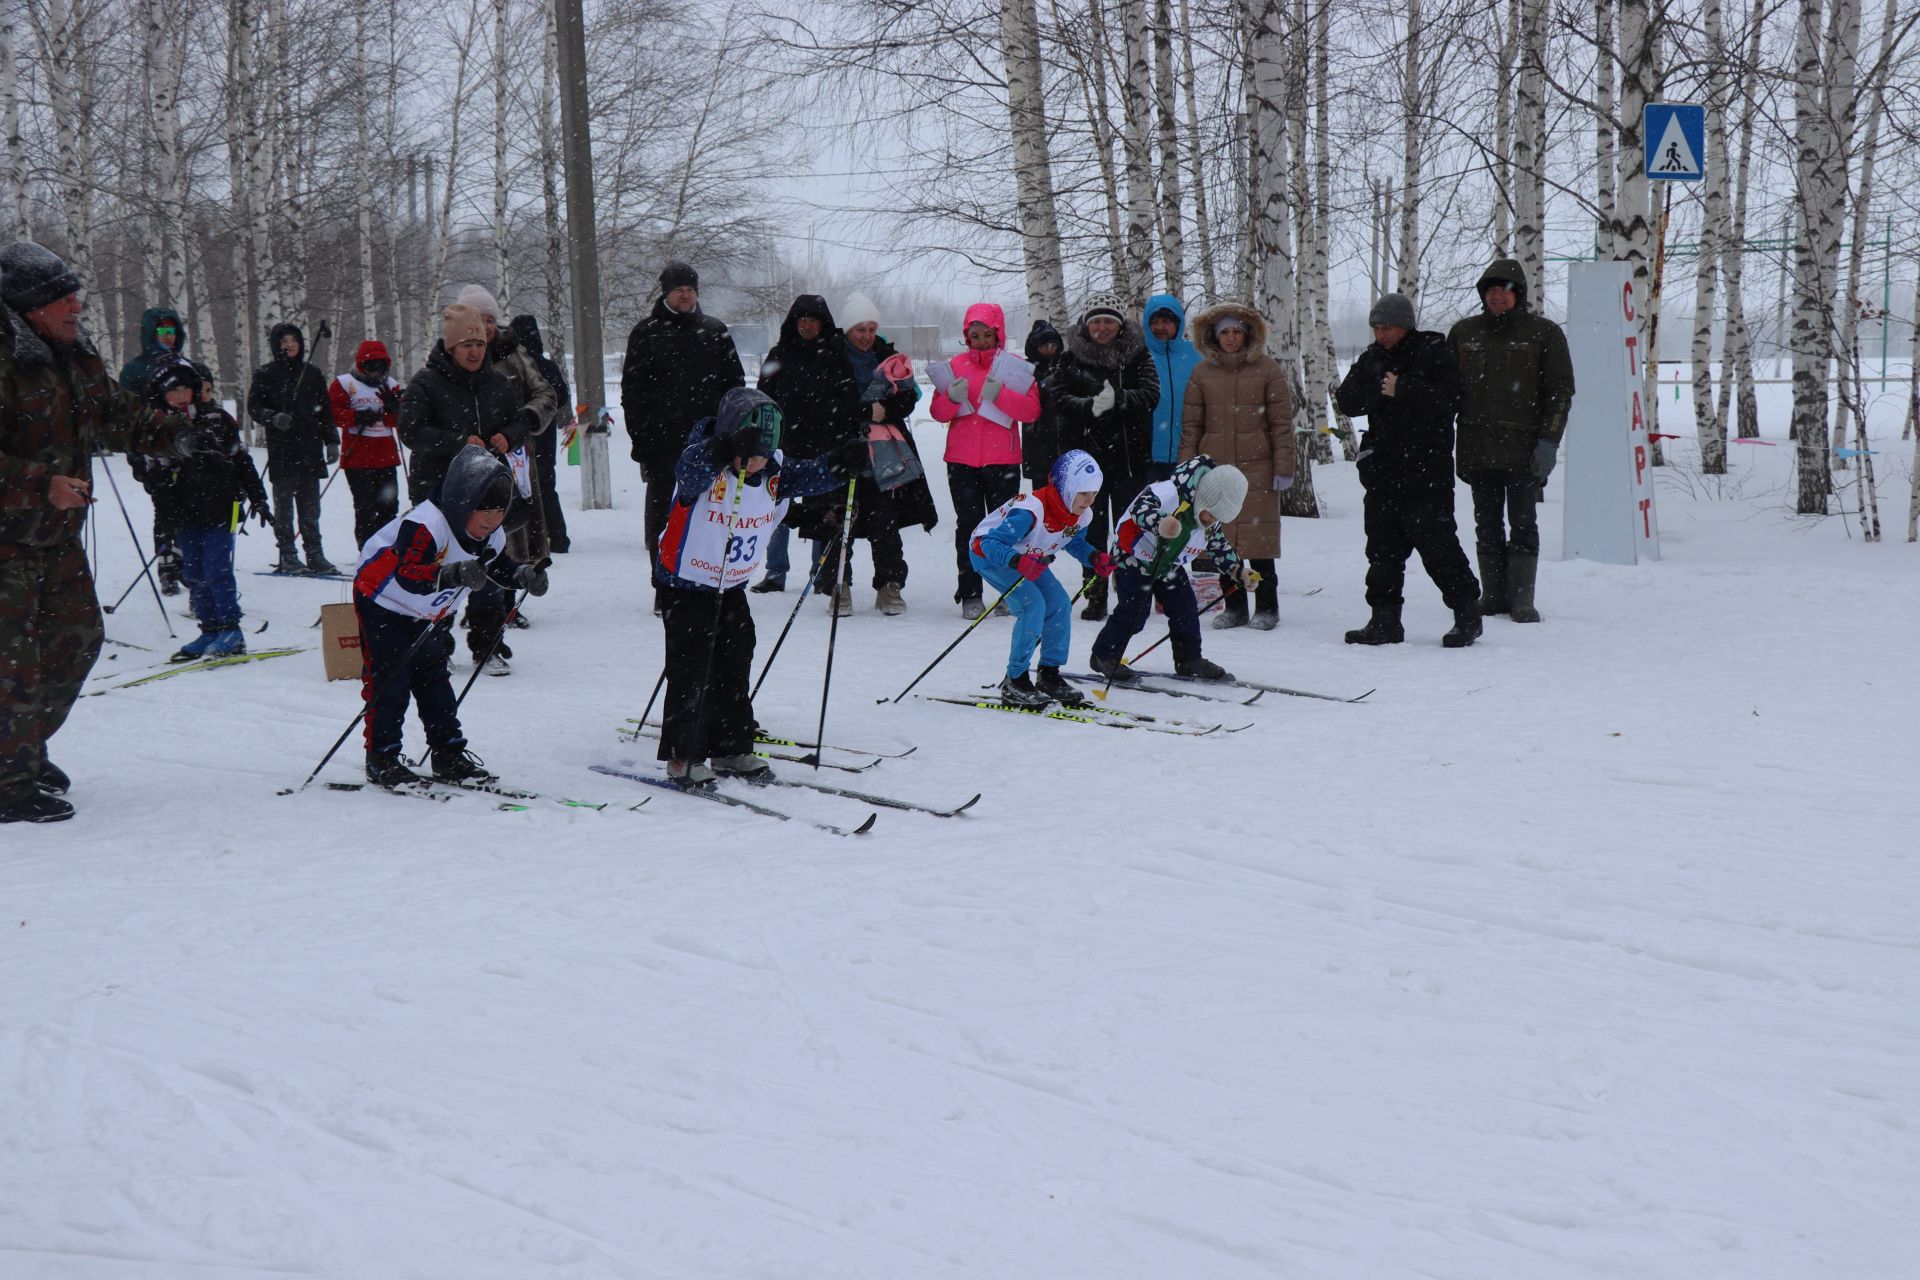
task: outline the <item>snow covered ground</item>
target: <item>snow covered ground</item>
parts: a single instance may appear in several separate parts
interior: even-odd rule
[[[0,1275],[34,1280],[308,1275],[373,1280],[1296,1277],[1311,1280],[1889,1280],[1914,1276],[1920,1236],[1914,653],[1920,550],[1903,539],[1907,453],[1889,413],[1881,468],[1890,540],[1867,547],[1841,522],[1791,516],[1787,448],[1735,447],[1735,476],[1709,491],[1683,443],[1658,495],[1666,559],[1631,569],[1560,562],[1556,480],[1536,628],[1495,620],[1472,650],[1442,651],[1443,607],[1415,569],[1404,647],[1351,649],[1340,634],[1364,619],[1359,493],[1348,465],[1319,471],[1328,518],[1287,523],[1282,631],[1208,636],[1208,653],[1245,676],[1342,694],[1378,690],[1358,706],[1271,696],[1247,709],[1120,694],[1126,706],[1253,727],[1200,740],[1111,731],[916,702],[878,707],[955,634],[950,529],[911,537],[907,616],[874,614],[861,553],[857,613],[841,625],[828,737],[915,755],[838,782],[930,801],[985,800],[957,820],[883,811],[871,835],[843,839],[589,773],[589,764],[651,758],[615,733],[645,703],[662,651],[643,582],[637,478],[616,441],[616,511],[569,515],[575,538],[505,680],[481,679],[464,713],[476,750],[515,785],[646,809],[499,811],[479,796],[436,805],[378,794],[274,793],[301,780],[356,707],[356,685],[323,683],[317,652],[83,699],[55,750],[76,779],[77,821],[0,833]],[[765,725],[811,737],[827,624],[811,600],[759,703]],[[243,600],[265,643],[318,643],[309,625],[341,585],[243,575]],[[923,687],[967,692],[999,671],[1008,624],[990,621]],[[102,591],[117,592],[138,566],[114,510],[101,510]],[[108,625],[115,640],[169,648],[152,601],[135,594]],[[858,820],[861,805],[780,789],[760,799],[830,821]],[[335,485],[326,526],[336,559],[350,548],[350,503]],[[754,597],[763,656],[795,597]],[[110,646],[96,688],[162,655]],[[267,567],[271,538],[242,540],[243,569]],[[357,738],[325,776],[355,777]]]

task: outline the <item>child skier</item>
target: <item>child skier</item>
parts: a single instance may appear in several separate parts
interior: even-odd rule
[[[397,438],[398,414],[403,388],[390,374],[391,360],[386,346],[371,338],[358,345],[353,371],[341,374],[328,386],[331,412],[341,437],[340,468],[344,473],[354,504],[356,544],[361,544],[398,513],[398,471],[401,461]]]
[[[243,508],[269,527],[272,521],[267,496],[251,455],[241,442],[237,422],[215,403],[202,397],[203,376],[183,358],[161,365],[150,377],[147,393],[152,404],[188,416],[192,426],[176,440],[177,458],[154,489],[154,498],[173,533],[182,558],[182,574],[202,635],[182,646],[171,660],[181,662],[246,653],[237,588],[233,569],[235,534]]]
[[[1088,543],[1084,531],[1093,519],[1092,507],[1104,482],[1101,469],[1088,453],[1075,449],[1062,454],[1050,468],[1048,483],[1031,493],[1008,500],[978,523],[969,542],[973,569],[996,590],[1002,592],[1016,619],[1006,673],[998,689],[1003,700],[1014,707],[1039,708],[1054,700],[1068,706],[1085,705],[1085,698],[1058,670],[1069,655],[1071,601],[1048,564],[1061,550],[1071,554],[1102,580],[1114,573],[1113,557]],[[1030,677],[1028,669],[1036,646],[1041,650],[1037,682]]]
[[[1217,465],[1207,455],[1198,455],[1176,466],[1170,479],[1148,485],[1132,502],[1116,536],[1120,554],[1114,579],[1119,601],[1095,641],[1091,663],[1095,671],[1120,685],[1140,679],[1123,663],[1122,649],[1147,621],[1154,599],[1160,602],[1170,623],[1176,671],[1182,675],[1210,681],[1231,681],[1232,675],[1202,656],[1197,604],[1186,566],[1203,548],[1193,542],[1194,534],[1204,528],[1204,549],[1219,569],[1223,589],[1237,582],[1241,590],[1251,590],[1255,575],[1226,539],[1223,526],[1238,516],[1247,492],[1246,476],[1234,466]]]
[[[372,784],[392,786],[423,781],[400,759],[408,698],[416,703],[427,734],[433,777],[450,781],[493,781],[493,776],[465,746],[447,661],[454,648],[450,623],[467,592],[491,584],[544,596],[549,583],[542,565],[517,565],[504,555],[505,535],[501,529],[515,487],[509,468],[480,445],[468,445],[453,457],[433,495],[367,538],[354,577],[354,602],[360,625],[363,661],[362,690],[366,704],[366,776]]]
[[[697,423],[677,464],[672,506],[658,544],[654,575],[655,599],[664,623],[666,692],[658,758],[666,762],[668,777],[683,786],[710,785],[719,773],[762,781],[771,776],[765,760],[753,754],[755,723],[748,689],[756,634],[744,587],[764,558],[767,542],[785,516],[790,500],[840,489],[866,468],[866,438],[846,442],[818,459],[788,462],[779,451],[781,409],[763,392],[736,387],[723,394],[714,417]]]

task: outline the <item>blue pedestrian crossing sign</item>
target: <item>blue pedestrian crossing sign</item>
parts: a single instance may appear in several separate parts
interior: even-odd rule
[[[1704,135],[1704,107],[1697,105],[1670,103],[1648,103],[1643,109],[1643,173],[1649,181],[1695,182],[1704,179],[1705,140]]]

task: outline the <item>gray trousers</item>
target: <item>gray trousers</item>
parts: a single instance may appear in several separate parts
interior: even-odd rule
[[[300,479],[286,480],[275,478],[271,482],[275,538],[282,556],[295,555],[295,523],[297,510],[299,542],[304,546],[309,561],[322,557],[322,545],[320,529],[320,481],[316,479]]]

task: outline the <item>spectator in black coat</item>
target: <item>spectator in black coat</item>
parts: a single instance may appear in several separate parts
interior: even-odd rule
[[[1049,483],[1052,464],[1063,451],[1058,445],[1059,421],[1049,406],[1044,384],[1058,363],[1064,348],[1062,336],[1049,321],[1041,319],[1033,322],[1024,344],[1024,354],[1033,367],[1036,384],[1041,387],[1041,417],[1024,429],[1022,445],[1022,472],[1036,490]]]
[[[939,522],[925,475],[891,490],[882,490],[871,475],[860,477],[856,485],[853,536],[869,543],[873,562],[872,584],[876,593],[875,608],[890,617],[906,610],[902,592],[909,574],[900,531],[915,524],[930,532]],[[918,450],[907,422],[919,398],[918,386],[910,377],[894,381],[881,368],[899,353],[880,332],[878,308],[865,294],[853,293],[845,300],[841,316],[846,354],[860,389],[867,430],[878,424],[895,428],[917,460]]]
[[[1463,397],[1463,378],[1443,334],[1417,330],[1414,304],[1402,294],[1382,296],[1369,315],[1375,341],[1358,356],[1335,394],[1342,412],[1368,421],[1355,462],[1363,488],[1367,560],[1366,597],[1373,615],[1366,627],[1345,633],[1348,643],[1375,645],[1400,642],[1404,638],[1401,617],[1406,560],[1415,550],[1457,621],[1442,643],[1463,648],[1480,634],[1479,586],[1458,539],[1454,510],[1454,418]]]
[[[267,471],[275,517],[275,535],[279,550],[278,573],[297,573],[303,570],[296,549],[296,517],[299,543],[305,550],[307,572],[337,573],[324,554],[319,524],[321,484],[329,468],[339,461],[340,440],[329,402],[327,377],[308,360],[305,338],[298,325],[283,323],[273,326],[268,339],[273,357],[254,372],[247,400],[248,415],[254,423],[266,429]]]
[[[745,386],[744,370],[726,325],[700,310],[698,275],[690,265],[678,261],[668,263],[659,278],[661,293],[650,314],[635,325],[629,336],[621,378],[621,405],[632,444],[631,456],[640,466],[645,487],[644,531],[649,554],[657,562],[657,543],[672,504],[676,465],[687,444],[694,424],[713,415],[725,390]]]
[[[783,424],[780,448],[788,456],[810,458],[828,454],[851,441],[864,438],[867,409],[842,335],[823,296],[805,293],[795,299],[781,325],[780,336],[763,363],[757,387],[781,408]],[[826,561],[826,551],[844,513],[844,492],[826,494],[792,502],[784,523],[812,543],[811,565],[817,592],[850,611],[850,570],[838,593],[832,580],[834,566]]]
[[[542,376],[554,390],[560,409],[552,428],[535,436],[533,450],[550,550],[556,554],[565,554],[570,548],[562,505],[555,490],[558,438],[563,425],[574,420],[571,393],[561,367],[545,353],[543,337],[534,316],[521,314],[510,321],[510,329],[533,360]]]

